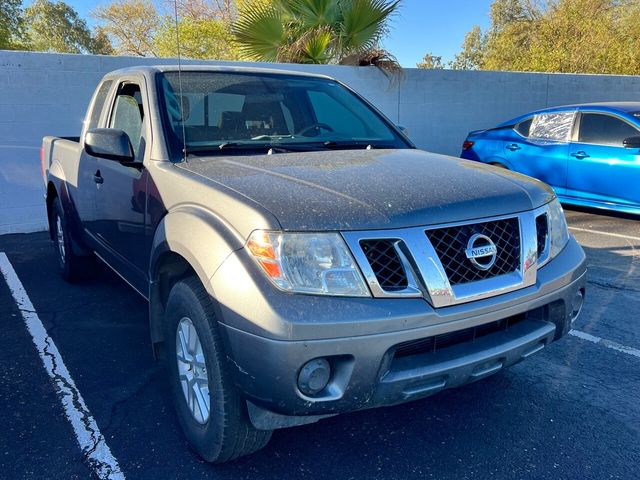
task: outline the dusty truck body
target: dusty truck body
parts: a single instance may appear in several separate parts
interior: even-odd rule
[[[566,334],[582,307],[586,272],[584,252],[567,231],[564,215],[551,189],[536,180],[499,169],[417,150],[399,129],[350,89],[327,77],[257,69],[190,67],[179,73],[175,67],[143,67],[108,73],[95,92],[79,139],[45,137],[42,155],[50,229],[63,275],[70,280],[81,279],[96,256],[148,300],[151,337],[155,352],[165,359],[178,415],[186,436],[205,459],[221,463],[264,447],[274,429],[309,423],[339,413],[409,401],[482,378],[527,357]]]

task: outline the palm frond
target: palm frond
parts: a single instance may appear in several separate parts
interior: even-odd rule
[[[313,29],[320,26],[333,25],[340,20],[340,14],[339,1],[333,0],[285,0],[286,8],[294,14],[301,22],[305,27]]]
[[[245,11],[243,16],[236,21],[232,28],[232,32],[243,56],[252,59],[266,61],[278,61],[280,50],[286,43],[287,34],[284,22],[282,11],[274,5],[256,4]]]
[[[326,27],[319,27],[313,30],[307,32],[303,35],[294,43],[290,47],[292,52],[296,52],[297,58],[296,62],[301,63],[324,64],[329,63],[332,55],[331,50],[331,44],[333,37],[330,28]]]
[[[380,42],[387,30],[387,22],[399,6],[400,0],[270,0],[250,3],[243,9],[232,30],[241,53],[246,58],[267,61],[279,61],[299,63],[338,63],[347,57],[354,55],[359,58],[379,48]],[[386,61],[380,55],[380,64]]]
[[[384,33],[387,20],[392,16],[399,6],[400,0],[390,1],[386,0],[343,0],[341,4],[342,12],[342,19],[340,37],[341,49],[347,52],[363,51],[374,48],[379,42]]]
[[[395,56],[383,49],[372,49],[372,50],[357,52],[343,57],[340,62],[341,65],[362,66],[374,66],[378,68],[386,75],[391,74],[398,75],[402,73],[402,69]]]

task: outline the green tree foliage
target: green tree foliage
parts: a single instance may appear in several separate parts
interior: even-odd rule
[[[455,55],[454,60],[448,64],[453,69],[457,69],[466,70],[477,69],[482,66],[485,46],[485,39],[482,34],[480,27],[474,26],[465,36],[462,46],[462,51]]]
[[[62,1],[37,0],[24,10],[24,19],[26,27],[25,38],[26,45],[30,50],[50,52],[71,53],[111,53],[110,45],[105,37],[101,33],[95,38],[86,23],[72,7]]]
[[[640,34],[640,2],[633,0],[495,0],[491,8],[491,24],[485,33],[476,26],[465,38],[461,51],[451,65],[455,68],[474,69],[582,73],[640,74],[640,50],[637,45]]]
[[[140,56],[165,56],[174,57],[178,55],[178,51],[173,0],[166,4],[166,11],[159,11],[151,0],[121,0],[96,9],[91,14],[101,22],[101,28],[112,39],[118,54]],[[180,41],[180,54],[187,58],[234,60],[239,58],[231,33],[231,23],[235,17],[236,5],[234,0],[177,0],[178,18],[178,30]]]
[[[2,0],[0,3],[0,49],[10,49],[19,48],[20,42],[23,32],[23,28],[22,7],[21,9],[22,0]]]
[[[430,53],[426,53],[423,58],[421,62],[417,63],[416,67],[423,69],[444,69],[445,67],[441,56],[435,56]]]
[[[399,0],[262,0],[255,2],[246,2],[240,9],[239,17],[232,29],[243,57],[255,60],[300,63],[312,63],[375,64],[392,70],[397,64],[393,58],[379,47],[379,42],[386,33],[389,21],[398,8]]]
[[[158,56],[155,37],[162,25],[162,19],[153,3],[149,0],[120,0],[103,7],[96,8],[91,14],[101,22],[101,30],[113,41],[115,52],[120,55],[147,56]]]
[[[185,57],[197,59],[215,59],[234,60],[238,59],[238,53],[227,24],[221,20],[210,18],[195,18],[187,17],[179,20],[178,29],[180,44],[180,54]],[[157,33],[155,39],[156,51],[160,56],[169,57],[175,57],[178,53],[176,38],[176,29],[175,22],[171,19],[167,19]]]

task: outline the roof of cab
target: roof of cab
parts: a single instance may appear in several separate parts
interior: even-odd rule
[[[172,72],[203,72],[226,73],[243,73],[270,74],[318,78],[331,79],[333,78],[325,75],[298,71],[271,68],[235,66],[201,65],[183,64],[180,66],[176,65],[166,65],[136,66],[119,69],[106,74],[105,78],[119,77],[130,74],[142,74],[146,76],[152,76],[157,73]]]

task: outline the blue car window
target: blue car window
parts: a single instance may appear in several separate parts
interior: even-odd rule
[[[573,124],[575,112],[555,112],[538,114],[534,115],[530,129],[529,136],[536,139],[568,142]]]
[[[609,115],[590,113],[581,114],[580,125],[579,142],[585,143],[614,146],[623,146],[623,140],[627,138],[640,135],[640,132],[634,127],[622,120]]]
[[[528,137],[530,133],[530,129],[532,124],[533,118],[529,118],[515,125],[514,129],[524,137]]]

